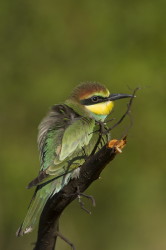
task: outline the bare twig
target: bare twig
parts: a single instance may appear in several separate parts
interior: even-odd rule
[[[99,130],[97,131],[99,134],[98,140],[97,141],[92,151],[90,156],[94,155],[97,149],[98,145],[99,145],[102,138],[104,127],[104,123],[102,122],[97,123],[99,124]]]
[[[116,127],[123,121],[126,116],[130,114],[131,110],[131,105],[132,107],[133,100],[135,97],[136,92],[141,88],[135,88],[133,92],[132,97],[130,99],[129,103],[127,105],[127,110],[126,111],[118,121],[119,122],[116,122],[113,126],[108,129],[108,131],[110,131],[114,129]]]

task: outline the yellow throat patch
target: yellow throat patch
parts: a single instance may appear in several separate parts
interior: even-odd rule
[[[91,105],[87,105],[85,106],[86,108],[87,109],[93,113],[99,115],[109,115],[114,105],[115,104],[111,101],[109,101],[105,102],[98,103]]]

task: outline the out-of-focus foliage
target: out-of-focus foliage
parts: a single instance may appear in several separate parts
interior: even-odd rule
[[[38,155],[36,144],[37,126],[51,104],[62,102],[69,94],[73,87],[82,81],[88,80],[103,82],[113,93],[118,92],[130,93],[132,89],[138,86],[143,87],[138,93],[132,111],[133,126],[130,130],[128,138],[128,144],[123,154],[118,156],[104,171],[101,179],[92,185],[87,192],[95,197],[97,205],[90,216],[80,209],[76,201],[66,209],[61,220],[61,231],[66,236],[81,250],[111,250],[166,250],[166,200],[165,196],[166,188],[165,152],[166,122],[165,110],[166,74],[166,34],[165,30],[166,16],[165,12],[166,4],[164,0],[148,0],[130,1],[110,0],[99,1],[89,0],[79,1],[73,0],[67,1],[20,1],[1,0],[0,9],[0,141],[0,166],[1,170],[0,193],[0,249],[27,250],[34,248],[31,244],[35,241],[36,231],[22,238],[15,238],[15,232],[25,215],[27,207],[33,192],[25,189],[28,182],[37,175],[39,166]],[[114,117],[120,116],[126,108],[126,100],[116,101]],[[126,123],[115,132],[117,136],[123,135]],[[59,248],[66,250],[70,248],[64,242],[58,241]]]

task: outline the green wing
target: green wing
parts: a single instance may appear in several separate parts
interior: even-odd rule
[[[64,132],[61,141],[61,143],[57,146],[54,145],[54,157],[52,157],[53,162],[50,162],[50,165],[46,168],[46,173],[50,175],[54,175],[54,177],[65,174],[67,167],[68,162],[74,158],[82,154],[83,152],[82,148],[87,145],[90,141],[92,137],[95,124],[95,121],[91,119],[87,119],[81,118],[80,119],[73,122],[73,124],[69,125],[67,129]],[[82,161],[78,161],[78,166],[76,163],[72,164],[71,165],[68,170],[70,171],[72,169],[77,167],[82,164]],[[54,140],[52,137],[52,143],[49,144],[52,145]],[[50,158],[51,160],[51,155]]]
[[[63,136],[62,141],[62,146],[61,151],[59,155],[59,160],[62,161],[71,156],[72,156],[73,152],[77,152],[83,149],[81,148],[85,146],[88,144],[92,137],[93,133],[93,129],[95,125],[95,124],[94,120],[90,119],[86,119],[86,121],[83,117],[82,119],[76,121],[71,125],[67,128]]]
[[[38,145],[40,153],[41,165],[40,171],[37,177],[29,183],[28,188],[30,188],[46,181],[51,178],[51,179],[62,175],[66,173],[67,166],[69,161],[70,161],[75,157],[80,156],[83,152],[82,148],[86,146],[90,141],[93,136],[93,130],[95,126],[95,120],[88,118],[83,117],[74,112],[73,110],[65,105],[57,105],[52,108],[50,113],[45,117],[39,126]],[[82,161],[70,166],[70,170],[79,166],[84,162]]]
[[[38,144],[40,153],[41,162],[41,166],[39,176],[41,175],[43,171],[48,174],[44,176],[44,179],[48,175],[54,175],[55,178],[65,173],[66,169],[66,163],[71,160],[79,154],[83,152],[82,148],[87,145],[90,141],[93,135],[93,130],[95,126],[95,120],[81,116],[74,112],[74,110],[66,105],[55,105],[49,113],[43,120],[39,126]],[[37,179],[37,177],[35,182],[35,186],[39,184],[42,178]]]

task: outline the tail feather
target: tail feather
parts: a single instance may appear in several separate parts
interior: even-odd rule
[[[35,193],[30,204],[27,214],[22,224],[16,233],[16,236],[22,236],[32,231],[35,223],[42,211],[48,199],[58,192],[69,182],[71,174],[67,174],[65,177],[63,176],[55,180],[44,186],[40,189],[37,188]]]
[[[18,236],[23,236],[23,235],[28,233],[32,231],[33,229],[33,227],[38,217],[42,211],[50,195],[48,193],[47,196],[43,197],[40,196],[40,191],[39,193],[37,192],[36,196],[32,202],[30,206],[26,216],[22,224],[18,230],[16,234]]]

